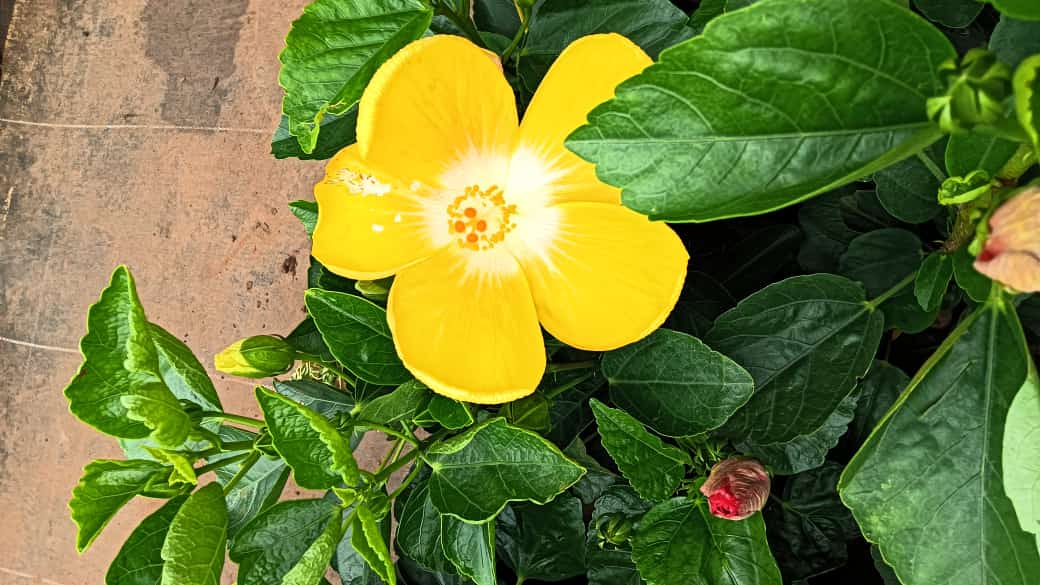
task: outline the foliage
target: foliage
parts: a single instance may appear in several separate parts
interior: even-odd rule
[[[311,260],[303,321],[290,333],[233,343],[216,363],[247,377],[278,376],[254,390],[262,419],[225,412],[206,370],[182,342],[149,320],[129,269],[121,265],[88,313],[81,368],[65,390],[74,417],[121,442],[129,457],[88,463],[69,503],[81,552],[135,496],[166,501],[131,533],[105,576],[107,585],[216,585],[227,553],[241,585],[316,585],[332,567],[346,585],[449,585],[568,581],[605,585],[768,585],[790,582],[1036,584],[1040,571],[1040,400],[1034,362],[1040,329],[1040,303],[990,280],[972,267],[993,210],[1036,176],[1040,144],[1040,10],[1033,0],[516,0],[315,0],[291,27],[282,55],[283,119],[271,142],[274,156],[326,160],[355,141],[359,100],[377,68],[405,45],[430,33],[461,35],[497,54],[522,110],[555,58],[577,37],[618,32],[642,47],[656,62],[619,86],[566,141],[570,150],[593,165],[600,180],[619,189],[624,206],[672,223],[692,256],[686,283],[666,324],[640,341],[609,352],[584,351],[544,336],[548,366],[534,394],[503,405],[466,404],[432,392],[407,369],[396,352],[386,307],[391,279],[354,282]],[[755,457],[772,473],[773,493],[765,509],[740,522],[717,518],[698,489],[714,463],[731,456]],[[366,432],[391,440],[386,459],[374,470],[359,466],[353,452]],[[319,215],[313,201],[289,205],[311,237]],[[322,493],[282,500],[288,480]]]

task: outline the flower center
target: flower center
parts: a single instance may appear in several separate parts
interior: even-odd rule
[[[516,206],[506,204],[502,191],[495,185],[483,190],[478,185],[471,185],[447,207],[449,233],[455,237],[461,247],[476,251],[488,250],[504,240],[506,235],[517,226],[511,218],[516,212]]]

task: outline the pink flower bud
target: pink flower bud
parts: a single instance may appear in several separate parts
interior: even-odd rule
[[[1003,204],[992,216],[989,222],[990,234],[974,265],[977,271],[1004,285],[1021,292],[1040,292],[1040,187],[1034,187],[1024,191]]]
[[[712,468],[708,478],[699,490],[708,498],[710,512],[717,517],[732,520],[743,520],[761,509],[766,503],[770,490],[770,478],[761,464],[753,459],[734,457],[716,463]]]

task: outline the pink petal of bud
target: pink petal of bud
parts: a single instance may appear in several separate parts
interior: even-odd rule
[[[990,234],[974,265],[977,271],[1004,285],[1021,292],[1040,292],[1040,186],[1026,190],[1003,204],[990,218]]]
[[[707,479],[699,490],[708,498],[710,512],[717,517],[732,520],[743,520],[761,509],[766,503],[770,490],[770,478],[762,465],[757,460],[735,457],[718,462],[714,465]]]

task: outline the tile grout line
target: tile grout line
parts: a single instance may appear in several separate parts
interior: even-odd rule
[[[38,122],[14,119],[0,118],[0,122],[16,125],[61,129],[108,130],[153,130],[176,131],[203,131],[214,132],[243,133],[265,135],[273,131],[261,129],[214,126],[188,126],[166,125],[128,124],[89,124],[55,123]]]
[[[8,574],[13,576],[31,580],[34,583],[39,582],[45,585],[65,585],[61,583],[47,578],[18,571],[4,567],[0,567],[0,573]]]
[[[0,336],[0,342],[5,342],[21,346],[44,350],[68,353],[79,354],[78,350],[69,348],[54,346],[39,344],[31,342],[18,340]]]

